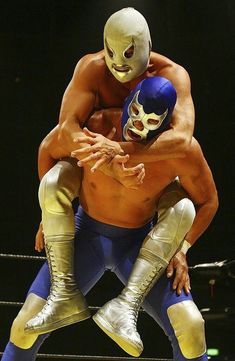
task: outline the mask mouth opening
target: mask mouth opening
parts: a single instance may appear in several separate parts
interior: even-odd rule
[[[127,73],[131,71],[133,69],[128,65],[121,65],[121,66],[114,64],[112,64],[112,69],[113,69],[118,72],[122,72]]]
[[[130,129],[128,129],[127,132],[128,136],[135,141],[142,141],[142,137],[141,136],[137,134],[133,131]]]

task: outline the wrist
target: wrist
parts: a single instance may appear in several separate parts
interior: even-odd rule
[[[122,147],[119,143],[117,143],[116,150],[116,155],[124,155],[125,153]]]
[[[185,239],[184,239],[182,244],[180,248],[180,251],[184,253],[186,255],[187,252],[191,246],[191,244]]]

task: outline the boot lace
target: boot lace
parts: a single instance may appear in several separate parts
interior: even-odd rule
[[[137,323],[138,315],[141,305],[147,293],[149,292],[153,285],[155,278],[163,268],[162,266],[158,264],[157,266],[153,266],[152,270],[151,271],[146,278],[144,278],[142,282],[139,286],[136,291],[138,297],[134,297],[133,302],[132,301],[133,306],[130,310],[130,318],[134,323],[135,324]]]

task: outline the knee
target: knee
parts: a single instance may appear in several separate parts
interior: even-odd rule
[[[190,359],[199,357],[203,355],[206,351],[206,346],[204,325],[204,321],[198,309],[193,301],[184,301],[171,306],[170,306],[167,311],[170,322],[179,345],[179,347],[184,357]]]
[[[176,215],[176,216],[180,221],[182,224],[182,228],[184,228],[188,231],[191,227],[195,217],[196,211],[195,213],[195,208],[193,203],[190,199],[186,198],[182,198],[179,202],[178,201],[174,207],[174,211]]]
[[[11,329],[10,336],[10,341],[16,346],[23,349],[28,349],[32,347],[38,336],[34,334],[35,335],[26,335],[24,331],[25,321],[24,312],[21,312],[15,319],[13,322]]]
[[[41,209],[54,214],[69,213],[72,211],[72,206],[71,202],[78,196],[78,192],[80,187],[80,176],[77,169],[76,171],[70,164],[66,165],[66,162],[59,162],[44,176],[40,184],[39,191],[39,200]]]
[[[168,186],[163,194],[159,200],[157,209],[159,218],[165,220],[169,217],[173,218],[177,223],[182,221],[182,225],[189,229],[191,226],[195,217],[196,212],[193,203],[189,198],[187,194],[184,190],[180,185],[179,181],[174,181]]]
[[[172,204],[167,208],[160,208],[158,216],[158,221],[154,228],[150,232],[143,242],[143,247],[149,249],[155,254],[168,261],[169,261],[179,247],[182,241],[187,233],[190,229],[192,225],[195,215],[195,211],[194,206],[191,200],[187,198],[184,198]]]
[[[12,324],[10,336],[10,340],[14,345],[23,349],[28,349],[33,346],[34,342],[37,340],[38,336],[37,334],[25,334],[24,329],[26,322],[39,312],[43,307],[46,301],[46,300],[32,293],[30,293],[27,298],[23,306],[15,319]]]

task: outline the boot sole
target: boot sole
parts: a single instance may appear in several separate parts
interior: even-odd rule
[[[90,313],[89,309],[87,309],[83,311],[63,319],[53,323],[44,327],[29,328],[25,328],[24,330],[25,334],[43,334],[54,331],[55,330],[75,323],[80,322],[87,319],[91,317],[91,313]]]
[[[115,329],[100,315],[95,314],[92,318],[94,321],[99,327],[101,329],[115,342],[127,353],[135,357],[139,357],[143,350],[144,349],[140,348],[134,343],[129,340],[127,340],[123,339],[123,336],[119,335],[117,330]]]

